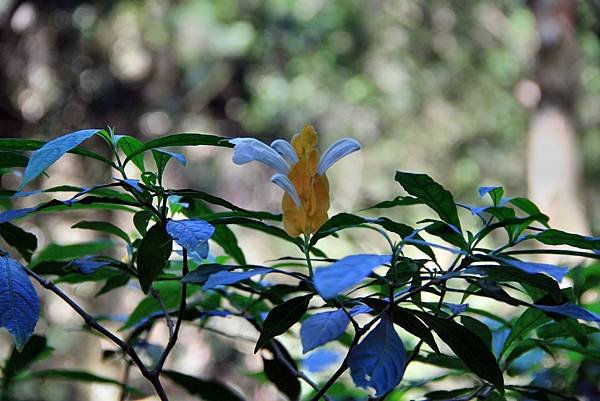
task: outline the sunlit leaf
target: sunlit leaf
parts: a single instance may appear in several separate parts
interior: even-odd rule
[[[166,231],[179,245],[191,253],[197,253],[202,258],[206,258],[209,252],[208,241],[213,234],[215,230],[214,226],[200,219],[186,219],[184,220],[169,220],[166,225]]]
[[[210,275],[207,280],[203,286],[203,290],[208,290],[213,289],[218,286],[231,285],[248,279],[256,275],[269,273],[273,270],[269,268],[261,267],[263,268],[256,268],[241,272],[221,271],[215,273]],[[198,267],[202,269],[202,266]]]

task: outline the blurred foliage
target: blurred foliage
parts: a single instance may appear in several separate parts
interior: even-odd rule
[[[389,172],[401,167],[428,171],[456,190],[459,200],[480,184],[501,183],[516,193],[525,193],[525,148],[529,110],[521,104],[535,105],[535,87],[529,86],[537,42],[534,16],[524,2],[513,0],[466,2],[306,0],[218,1],[195,0],[176,2],[145,0],[104,2],[48,1],[43,2],[7,1],[0,10],[6,22],[1,45],[0,119],[4,136],[53,136],[83,127],[110,125],[125,133],[145,138],[178,131],[208,131],[230,136],[288,137],[307,121],[313,122],[329,143],[341,136],[355,136],[371,149],[365,161],[360,194],[349,194],[357,199],[337,207],[351,208],[390,194],[383,185]],[[593,231],[600,226],[600,206],[591,201],[600,194],[597,177],[600,172],[599,154],[600,52],[593,2],[579,3],[577,24],[581,61],[581,85],[576,112],[581,137]],[[214,186],[213,177],[201,178],[203,186]]]

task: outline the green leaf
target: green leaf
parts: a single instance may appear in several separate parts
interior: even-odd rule
[[[134,214],[133,221],[134,225],[138,231],[142,236],[145,236],[147,232],[147,226],[153,214],[152,212],[146,210],[142,210]]]
[[[11,380],[35,361],[43,358],[51,353],[53,349],[47,345],[47,342],[45,337],[33,334],[27,343],[20,352],[14,347],[9,357],[6,361],[2,370],[2,388],[9,388]]]
[[[77,147],[80,143],[94,135],[100,130],[96,129],[89,129],[75,132],[61,136],[46,143],[40,148],[32,153],[28,164],[18,189],[20,191],[29,183],[71,149]]]
[[[266,345],[274,337],[284,333],[297,322],[298,322],[307,310],[310,301],[313,295],[311,294],[290,299],[282,304],[278,305],[271,310],[264,321],[263,327],[255,348],[254,353],[258,352],[258,350]]]
[[[25,156],[19,153],[10,151],[0,151],[0,168],[24,167],[26,167],[28,163],[29,159]]]
[[[438,354],[440,351],[430,329],[415,316],[402,308],[394,308],[393,322],[415,336],[421,339]]]
[[[40,308],[40,302],[33,286],[21,265],[6,254],[0,251],[0,327],[6,328],[10,334],[14,337],[17,350],[21,351],[31,336],[34,329],[39,318]]]
[[[549,217],[543,214],[539,209],[533,202],[526,198],[517,197],[515,198],[510,198],[507,202],[515,206],[532,217],[535,217],[535,220],[539,222],[548,228],[548,223]]]
[[[109,222],[97,221],[81,221],[70,227],[73,228],[87,229],[92,230],[114,235],[124,240],[127,244],[131,243],[128,235],[123,230]]]
[[[468,316],[461,316],[460,319],[462,325],[476,334],[481,338],[488,348],[492,349],[492,334],[488,326],[484,323],[472,317]]]
[[[417,198],[411,197],[402,196],[398,196],[391,200],[383,201],[359,211],[364,211],[374,209],[383,209],[392,208],[397,206],[401,206],[422,204],[423,202]]]
[[[182,280],[185,283],[204,284],[208,280],[209,276],[218,272],[223,271],[228,271],[239,266],[212,264],[202,264],[204,265],[199,265],[196,269],[188,273]]]
[[[275,355],[279,355],[284,358],[287,364],[276,357],[272,359],[266,359],[263,355],[263,365],[265,373],[268,378],[281,392],[287,396],[290,401],[295,401],[299,399],[301,388],[300,382],[295,373],[290,370],[289,366],[292,366],[297,372],[298,368],[296,362],[281,343],[276,340],[273,340],[264,347],[268,349]]]
[[[37,249],[37,240],[36,236],[23,230],[19,227],[7,222],[0,224],[0,235],[5,241],[9,245],[17,249],[26,261],[30,263],[33,252]]]
[[[480,187],[479,190],[479,194],[481,198],[487,194],[491,199],[494,205],[495,206],[499,206],[502,200],[503,194],[504,196],[504,191],[503,187],[499,186],[490,186],[486,187]]]
[[[244,217],[218,217],[216,218],[205,218],[208,222],[215,226],[233,224],[257,230],[276,237],[283,239],[296,245],[301,249],[303,248],[303,241],[299,238],[294,238],[290,236],[281,228],[264,223],[264,222]]]
[[[48,369],[50,370],[41,370],[29,373],[24,379],[61,379],[69,381],[95,383],[110,384],[125,388],[130,392],[138,396],[144,396],[145,393],[133,387],[126,385],[115,379],[97,375],[86,371],[76,370]]]
[[[114,244],[108,241],[96,241],[94,242],[87,242],[76,244],[64,245],[54,244],[50,244],[39,253],[33,261],[31,265],[35,266],[46,261],[70,260],[90,255],[94,255],[113,248]]]
[[[455,203],[452,194],[437,183],[426,174],[417,174],[398,171],[395,176],[395,180],[411,195],[421,200],[435,211],[436,211],[442,220],[454,226],[460,231],[461,227]]]
[[[163,223],[158,222],[148,230],[146,236],[142,239],[137,252],[137,266],[140,283],[144,293],[148,293],[153,282],[167,265],[172,251],[172,237],[166,232],[166,227]]]
[[[122,150],[126,157],[128,157],[133,154],[145,144],[136,138],[131,136],[124,135],[119,137],[117,143],[119,148]],[[131,158],[131,160],[138,168],[142,173],[145,172],[144,157],[141,153]]]
[[[588,237],[555,229],[547,229],[532,237],[541,242],[548,245],[567,245],[583,249],[596,250],[600,250],[600,238]]]
[[[504,385],[503,375],[493,354],[480,337],[467,328],[451,320],[440,318],[424,312],[418,311],[410,311],[415,314],[436,332],[436,333],[452,350],[465,364],[471,371],[481,378],[488,381],[501,391],[503,391]]]
[[[118,331],[122,331],[133,327],[152,315],[156,312],[162,313],[161,303],[151,295],[147,295],[136,307],[133,311],[124,325]],[[154,284],[154,288],[157,290],[164,305],[167,310],[173,309],[179,306],[181,298],[181,283],[177,281],[162,281]],[[193,289],[187,288],[191,291],[195,291]]]
[[[183,134],[177,134],[165,136],[148,142],[134,151],[125,159],[124,164],[126,164],[136,156],[148,150],[172,146],[195,146],[202,145],[217,146],[229,148],[233,148],[233,144],[229,143],[229,138],[206,134],[181,133]]]
[[[523,338],[529,332],[537,327],[538,327],[550,320],[544,313],[534,308],[528,308],[515,322],[512,327],[509,334],[504,343],[502,353],[506,352],[514,341]]]
[[[162,374],[180,386],[187,390],[190,394],[199,396],[202,400],[209,401],[243,401],[243,398],[227,387],[216,380],[206,380],[184,374],[170,370],[163,370]]]

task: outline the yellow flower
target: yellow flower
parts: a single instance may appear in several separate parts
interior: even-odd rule
[[[276,140],[269,146],[253,138],[237,138],[229,141],[235,145],[233,159],[235,164],[244,164],[254,160],[259,161],[273,168],[278,172],[270,179],[285,191],[282,201],[283,221],[284,230],[291,236],[308,235],[317,231],[328,218],[327,213],[330,205],[329,196],[329,184],[325,174],[326,170],[338,160],[355,151],[360,149],[360,145],[356,140],[349,138],[340,139],[329,147],[321,157],[320,153],[317,147],[318,137],[312,125],[306,125],[301,132],[293,136],[291,143],[280,139]]]

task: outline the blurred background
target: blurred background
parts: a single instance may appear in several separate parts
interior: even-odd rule
[[[530,196],[550,218],[553,227],[596,236],[600,231],[600,2],[596,0],[471,1],[315,0],[192,0],[82,1],[60,0],[0,0],[0,136],[47,139],[79,129],[113,127],[120,133],[147,140],[175,132],[204,132],[233,137],[253,136],[268,142],[276,138],[288,139],[309,122],[319,131],[322,150],[341,137],[355,137],[364,148],[330,169],[332,212],[355,211],[401,193],[393,178],[395,170],[425,172],[444,184],[461,203],[478,203],[477,188],[482,185],[503,185],[508,196]],[[170,167],[167,185],[177,188],[193,187],[218,195],[246,208],[279,212],[280,190],[268,182],[272,171],[260,165],[233,166],[228,149],[191,148],[184,151],[189,161],[188,168]],[[108,182],[112,172],[70,155],[49,170],[49,178],[37,182],[42,188],[62,183],[86,185]],[[97,370],[112,371],[98,362],[98,356],[74,355],[73,339],[81,334],[61,332],[59,322],[76,328],[78,320],[56,312],[49,296],[45,308],[48,333],[56,329],[52,345],[65,355],[56,364],[82,363]],[[44,242],[65,244],[94,239],[68,229],[73,221],[55,216],[28,223]],[[178,368],[215,375],[231,360],[206,362],[210,351],[179,354]],[[51,384],[47,400],[101,399],[105,387],[63,387]],[[257,264],[284,251],[254,237],[241,240]],[[273,388],[257,389],[256,399],[277,399]],[[100,140],[89,140],[86,145],[108,155]],[[355,236],[350,247],[373,249]],[[114,300],[103,300],[98,307],[93,298],[91,309],[114,305]],[[82,286],[79,296],[94,293]],[[124,306],[135,307],[137,297]]]

